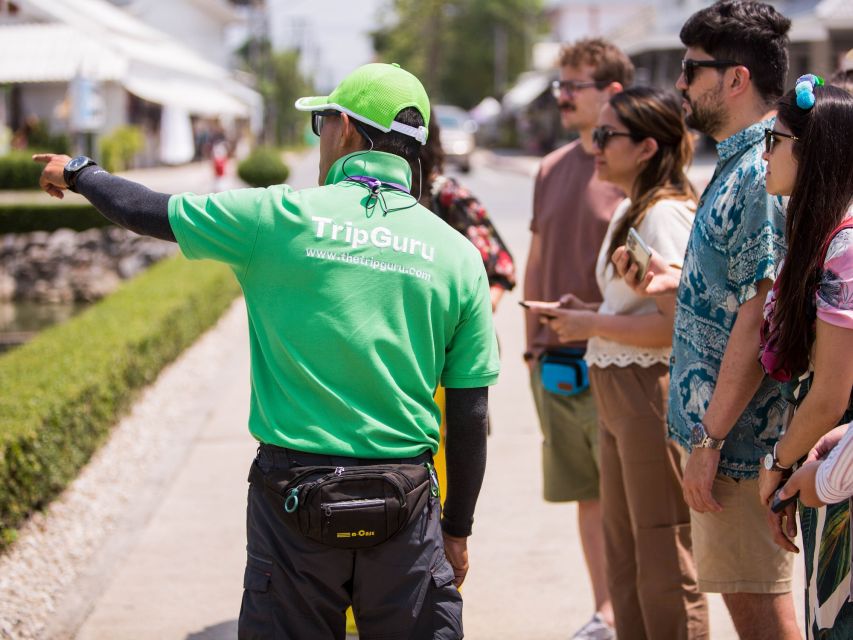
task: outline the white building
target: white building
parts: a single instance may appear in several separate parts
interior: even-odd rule
[[[104,0],[0,0],[0,127],[19,128],[28,118],[37,117],[54,132],[67,132],[78,138],[80,134],[103,135],[124,124],[138,124],[151,142],[152,155],[172,164],[192,158],[191,118],[217,118],[227,125],[240,121],[251,123],[255,130],[260,127],[262,106],[259,94],[238,80],[222,66],[212,62],[172,37]],[[171,0],[173,8],[191,0]],[[187,24],[187,31],[197,30],[198,25]]]

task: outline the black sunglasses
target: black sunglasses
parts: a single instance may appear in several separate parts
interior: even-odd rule
[[[311,112],[311,126],[314,134],[319,137],[323,127],[323,122],[326,117],[339,116],[340,114],[338,111],[330,109],[326,109],[328,110],[316,111]]]
[[[596,127],[592,132],[592,139],[594,144],[598,149],[603,151],[610,139],[614,137],[628,137],[635,141],[639,141],[641,139],[636,135],[629,132],[621,132],[603,127]]]
[[[741,66],[741,63],[732,61],[720,60],[704,60],[682,59],[681,64],[682,73],[684,73],[686,84],[691,85],[695,77],[695,72],[697,68],[704,67],[719,69],[723,69],[736,66]]]
[[[600,90],[608,86],[612,82],[608,80],[588,81],[554,80],[551,85],[551,91],[553,96],[558,99],[562,93],[566,93],[573,94],[583,89],[591,88],[595,88]]]
[[[778,138],[786,138],[797,142],[799,138],[793,135],[783,133],[770,129],[764,128],[765,148],[765,153],[771,154],[773,150]]]

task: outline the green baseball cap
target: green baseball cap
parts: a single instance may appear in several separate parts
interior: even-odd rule
[[[370,63],[362,66],[351,73],[327,96],[303,97],[296,101],[295,108],[302,111],[317,111],[330,109],[345,113],[357,120],[385,132],[393,130],[412,137],[425,145],[430,115],[430,103],[424,87],[414,75],[404,70],[397,64]],[[396,116],[405,108],[415,107],[424,118],[424,126],[414,127],[395,121]]]

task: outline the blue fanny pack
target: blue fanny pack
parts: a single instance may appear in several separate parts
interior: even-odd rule
[[[585,351],[581,349],[568,349],[556,351],[547,351],[540,360],[542,386],[547,392],[565,396],[572,396],[580,393],[589,388],[589,378],[587,365],[583,358]]]

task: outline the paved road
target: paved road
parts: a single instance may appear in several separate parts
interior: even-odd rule
[[[177,474],[160,497],[148,523],[130,539],[121,562],[105,575],[96,598],[86,606],[92,608],[76,637],[80,639],[222,639],[235,637],[244,556],[243,517],[246,471],[254,448],[245,426],[248,395],[246,327],[243,310],[237,306],[215,336],[229,352],[231,365],[221,371],[218,384],[204,386],[199,392],[209,395],[210,411],[199,418],[198,431]],[[539,436],[525,369],[518,356],[522,351],[522,317],[517,304],[519,290],[505,297],[495,317],[503,354],[502,378],[490,396],[493,430],[489,443],[489,463],[470,546],[471,570],[464,589],[466,637],[474,639],[538,640],[566,638],[589,617],[593,606],[576,530],[576,511],[572,505],[546,504],[541,498]],[[484,202],[523,272],[529,235],[527,230],[532,190],[531,163],[521,160],[484,166],[483,156],[473,172],[462,180]],[[737,638],[718,597],[712,600],[713,639]],[[316,154],[298,162],[290,181],[296,188],[316,184]]]

